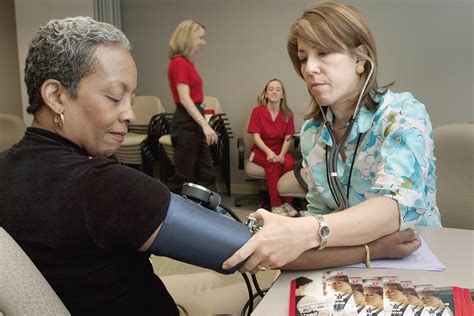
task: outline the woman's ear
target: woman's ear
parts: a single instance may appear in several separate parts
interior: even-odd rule
[[[58,80],[52,79],[48,79],[42,84],[41,89],[41,94],[44,104],[48,107],[55,113],[62,113],[64,110],[63,100],[62,96],[65,92],[65,88]]]
[[[357,65],[365,66],[366,60],[365,58],[361,58],[361,56],[368,56],[368,51],[365,45],[362,44],[355,48],[356,54],[355,54]]]
[[[368,53],[368,51],[365,45],[361,44],[362,45],[359,45],[356,49],[358,52],[364,55],[367,55]]]

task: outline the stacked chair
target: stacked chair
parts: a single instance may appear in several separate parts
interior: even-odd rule
[[[213,114],[209,118],[209,124],[216,132],[219,136],[217,144],[210,145],[210,148],[213,165],[221,171],[216,174],[221,176],[229,196],[231,195],[231,186],[229,144],[229,139],[233,138],[231,128],[228,119],[223,111],[218,99],[211,96],[204,96],[205,113],[212,109]],[[174,150],[170,133],[170,126],[173,115],[172,113],[163,113],[152,117],[150,122],[148,134],[148,141],[146,142],[147,154],[151,159],[156,159],[160,161],[161,179],[164,183],[174,172]]]
[[[172,176],[174,172],[174,151],[171,140],[170,129],[171,121],[174,114],[172,113],[162,113],[153,116],[150,121],[147,140],[145,143],[145,151],[147,159],[152,160],[158,160],[160,168],[160,180],[165,183],[165,180]]]
[[[220,173],[215,173],[221,175],[227,191],[228,196],[231,196],[231,185],[230,164],[229,141],[233,136],[228,118],[227,118],[225,113],[223,113],[222,108],[217,98],[210,96],[206,96],[204,100],[205,105],[205,109],[211,109],[215,112],[209,119],[209,124],[219,136],[218,141],[216,144],[210,146],[211,155],[214,165],[220,167]]]
[[[145,157],[143,145],[148,135],[149,123],[152,117],[157,114],[164,113],[165,111],[160,99],[155,96],[137,96],[133,107],[136,118],[136,120],[133,124],[129,125],[129,132],[126,136],[122,144],[116,152],[115,157],[120,163],[135,166],[142,166],[145,172],[152,176],[153,176],[153,162],[148,159],[144,159]]]

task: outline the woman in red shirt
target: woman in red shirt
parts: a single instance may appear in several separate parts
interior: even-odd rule
[[[198,53],[205,44],[205,27],[196,21],[186,20],[179,24],[171,37],[169,44],[169,52],[170,62],[168,70],[168,77],[170,87],[176,107],[171,128],[171,133],[175,156],[175,174],[168,182],[171,192],[180,193],[184,182],[192,182],[201,184],[211,189],[216,190],[210,153],[208,146],[217,142],[218,137],[216,133],[209,125],[204,116],[204,111],[202,104],[204,97],[202,80],[190,58],[194,54]]]
[[[295,133],[293,115],[287,104],[286,95],[283,85],[279,79],[272,79],[266,85],[260,96],[257,99],[260,104],[253,109],[248,128],[248,132],[253,134],[254,142],[250,158],[251,161],[265,168],[267,185],[270,197],[271,211],[275,213],[290,216],[296,216],[298,213],[291,204],[294,199],[289,197],[284,198],[280,197],[277,187],[278,180],[285,173],[293,169],[295,161],[291,153],[288,152],[291,142],[286,140]]]

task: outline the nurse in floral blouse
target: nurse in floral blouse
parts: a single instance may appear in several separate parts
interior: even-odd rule
[[[241,249],[227,261],[225,265],[232,265],[240,259],[249,257],[243,268],[263,268],[308,269],[332,266],[356,260],[368,262],[381,249],[390,250],[390,245],[377,246],[369,244],[391,234],[410,232],[414,225],[441,226],[440,215],[435,202],[436,191],[435,162],[433,151],[432,127],[425,106],[410,93],[396,93],[377,84],[377,56],[374,38],[363,17],[352,7],[332,2],[316,4],[291,26],[287,47],[290,57],[298,74],[304,79],[312,101],[311,109],[301,130],[301,145],[306,178],[309,189],[307,196],[309,216],[294,219],[278,218],[260,209],[251,215],[264,222],[263,228]],[[420,243],[414,238],[399,239],[409,250],[401,256],[407,255],[416,249],[413,245]],[[332,172],[328,171],[332,152],[337,144],[341,144],[333,165]],[[331,191],[330,184],[334,187],[334,181],[338,181],[338,202]],[[332,135],[328,131],[332,125]],[[347,132],[347,140],[342,139]],[[341,203],[341,197],[347,201]]]

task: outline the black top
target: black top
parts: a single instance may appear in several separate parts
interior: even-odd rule
[[[16,240],[49,282],[70,312],[74,315],[109,314],[145,315],[151,313],[165,315],[178,315],[176,305],[161,281],[154,273],[147,253],[137,251],[163,221],[169,204],[170,192],[161,182],[131,168],[117,164],[113,159],[91,157],[80,147],[59,135],[37,128],[28,128],[22,140],[10,149],[0,154],[0,225]]]

